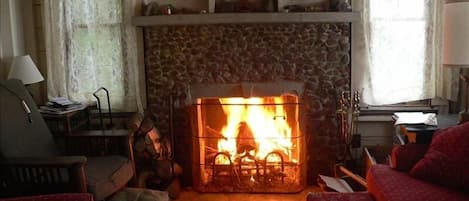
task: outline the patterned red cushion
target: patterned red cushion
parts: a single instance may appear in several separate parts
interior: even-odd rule
[[[455,126],[440,130],[435,133],[431,144],[427,152],[421,160],[414,166],[410,172],[410,174],[414,177],[434,183],[461,190],[469,191],[469,122],[462,125]]]
[[[347,193],[328,192],[324,193],[320,193],[312,192],[314,193],[309,193],[306,200],[309,201],[373,201],[373,200],[369,193],[365,192]]]
[[[412,177],[407,173],[394,170],[386,165],[379,164],[377,165],[373,165],[368,172],[366,178],[368,187],[368,191],[376,201],[469,201],[469,194],[465,194],[462,192],[449,188],[434,184],[418,179]]]
[[[428,145],[422,144],[408,144],[404,145],[397,145],[393,147],[391,155],[392,168],[393,168],[400,171],[404,171],[406,172],[412,169],[413,166],[421,159],[422,159],[428,148]]]

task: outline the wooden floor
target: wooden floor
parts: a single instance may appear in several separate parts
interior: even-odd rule
[[[306,189],[299,193],[295,194],[258,194],[236,193],[198,193],[192,190],[187,189],[182,192],[178,199],[174,201],[305,201],[305,198],[308,192],[318,192],[320,191],[319,187],[315,186],[307,186]]]

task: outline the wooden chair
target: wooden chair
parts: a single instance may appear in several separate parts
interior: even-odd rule
[[[110,130],[102,131],[85,131],[61,138],[56,142],[52,136],[29,93],[19,80],[10,80],[0,82],[0,197],[6,197],[71,192],[80,193],[89,192],[93,193],[95,201],[104,199],[126,185],[129,180],[134,177],[134,167],[131,143],[132,137],[131,132],[123,130],[117,131]]]

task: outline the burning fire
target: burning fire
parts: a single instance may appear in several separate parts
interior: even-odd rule
[[[227,118],[227,124],[222,128],[221,133],[225,138],[218,140],[218,152],[228,152],[232,161],[241,158],[242,162],[250,162],[255,161],[252,159],[261,160],[267,160],[267,162],[281,162],[281,157],[286,161],[296,161],[292,155],[293,144],[291,139],[292,133],[292,129],[288,124],[288,117],[283,104],[284,102],[282,97],[276,97],[258,98],[255,97],[251,98],[220,98],[219,100],[222,105],[223,110]],[[228,157],[217,157],[215,164],[230,164]]]

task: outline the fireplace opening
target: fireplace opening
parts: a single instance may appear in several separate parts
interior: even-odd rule
[[[197,103],[193,105],[192,119],[193,131],[193,176],[194,188],[200,192],[257,192],[293,193],[301,191],[306,185],[304,142],[304,136],[301,131],[301,114],[298,96],[289,94],[285,94],[278,96],[250,97],[197,98]]]

